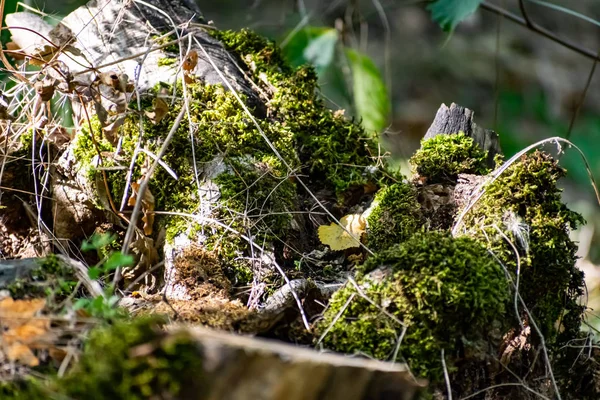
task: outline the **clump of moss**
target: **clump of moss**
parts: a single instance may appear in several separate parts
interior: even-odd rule
[[[557,181],[567,173],[550,155],[541,152],[524,156],[512,165],[492,183],[485,187],[485,194],[465,216],[462,228],[464,232],[485,244],[503,264],[516,281],[516,274],[519,270],[519,292],[545,337],[547,345],[557,339],[562,342],[576,337],[579,331],[583,309],[578,300],[584,291],[583,274],[575,265],[576,257],[576,246],[569,236],[570,231],[585,222],[580,215],[570,210],[562,203]]]
[[[60,302],[72,294],[77,284],[78,279],[75,274],[72,268],[61,263],[55,255],[52,254],[40,260],[39,267],[29,272],[26,278],[17,279],[5,288],[9,291],[13,299],[34,298],[42,296],[47,298],[50,304]]]
[[[445,350],[450,369],[459,356],[459,349],[471,346],[484,339],[493,321],[503,315],[509,293],[504,271],[478,242],[466,237],[454,238],[443,232],[417,233],[403,243],[378,253],[362,266],[361,271],[366,274],[356,279],[362,294],[351,283],[335,293],[323,318],[317,325],[317,332],[327,332],[322,340],[325,347],[345,353],[359,353],[385,360],[391,359],[400,340],[399,355],[407,360],[413,372],[435,382],[441,379],[443,371],[440,359],[441,349]],[[371,300],[366,300],[363,294]]]
[[[260,242],[276,237],[284,237],[291,216],[288,212],[294,205],[296,194],[295,184],[288,177],[287,166],[275,156],[257,128],[246,115],[234,95],[219,85],[207,85],[196,83],[187,86],[190,115],[194,137],[191,145],[189,120],[185,117],[174,135],[168,151],[162,159],[178,176],[176,180],[163,168],[158,168],[150,181],[149,189],[155,199],[155,209],[187,213],[196,213],[199,204],[216,203],[213,199],[199,197],[211,195],[199,190],[194,175],[196,169],[203,177],[212,164],[222,164],[222,171],[211,180],[218,185],[220,195],[219,206],[214,211],[227,226],[243,233],[252,228],[255,239]],[[121,158],[128,164],[140,137],[140,118],[143,126],[142,142],[151,153],[158,154],[166,134],[171,128],[183,105],[181,100],[171,105],[168,114],[156,125],[144,114],[129,114],[123,125]],[[103,193],[105,175],[108,179],[109,194],[115,199],[120,199],[125,188],[127,172],[122,169],[99,172],[92,161],[97,154],[88,129],[83,129],[74,143],[74,155],[86,169],[90,181],[95,183],[100,198]],[[298,161],[291,132],[282,124],[259,119],[258,122],[263,132],[290,166],[296,169]],[[237,258],[246,250],[247,244],[228,231],[220,231],[213,235],[217,239],[206,242],[209,249],[218,248],[224,258],[230,260]],[[184,231],[193,235],[198,229],[189,229],[191,222],[182,216],[156,220],[166,225],[168,241]],[[93,136],[103,152],[110,153],[116,149],[103,137],[97,119],[92,121]],[[133,172],[133,181],[141,178],[145,165],[153,160],[139,154]],[[154,111],[151,100],[165,87],[158,84],[142,101],[143,111]],[[120,161],[107,158],[102,166],[117,166]],[[179,99],[184,95],[180,82],[174,91]]]
[[[417,201],[415,189],[408,184],[400,182],[391,185],[380,190],[377,194],[372,205],[373,209],[367,218],[367,246],[374,251],[379,251],[391,247],[392,245],[400,243],[407,239],[418,230],[422,223],[419,216],[419,205]]]
[[[40,380],[32,378],[26,378],[22,379],[17,379],[9,381],[0,381],[0,398],[7,400],[41,400],[51,398],[51,393],[48,392]]]
[[[255,83],[273,95],[267,104],[269,117],[279,120],[292,132],[301,164],[309,175],[312,183],[335,189],[336,194],[341,195],[350,188],[362,187],[368,183],[386,179],[379,169],[373,167],[373,161],[377,154],[377,137],[375,133],[369,134],[358,124],[343,117],[343,113],[335,113],[327,109],[317,94],[317,77],[313,68],[306,66],[295,70],[286,63],[280,50],[274,43],[248,30],[238,32],[228,31],[214,31],[210,33],[221,41],[227,50],[238,57],[247,68]],[[260,76],[266,76],[269,85]]]
[[[466,136],[462,131],[457,134],[441,134],[421,142],[421,147],[410,159],[411,166],[414,172],[420,177],[425,177],[428,184],[441,183],[454,183],[460,173],[483,175],[487,174],[489,171],[486,164],[487,156],[487,152],[481,149],[470,137]]]
[[[49,376],[46,380],[28,378],[0,384],[0,394],[3,399],[41,400],[51,398],[63,398],[101,400],[115,399],[182,398],[198,397],[204,386],[202,358],[192,338],[183,333],[166,334],[162,329],[163,321],[155,316],[138,318],[128,322],[118,322],[111,326],[104,326],[93,330],[77,363],[64,377]]]
[[[128,323],[118,323],[111,327],[94,330],[87,343],[82,356],[72,371],[65,378],[58,380],[58,389],[69,398],[106,399],[186,398],[186,394],[201,392],[203,379],[202,359],[198,352],[197,347],[189,337],[175,334],[167,335],[161,331],[159,321],[155,318],[140,318]]]

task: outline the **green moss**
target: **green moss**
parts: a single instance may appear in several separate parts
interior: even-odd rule
[[[101,124],[97,115],[93,115],[88,122],[84,122],[81,127],[81,132],[78,132],[73,141],[72,147],[74,156],[78,162],[78,167],[90,181],[94,181],[98,173],[97,167],[99,166],[99,153],[114,151],[113,145],[104,137]],[[114,164],[103,157],[104,166],[111,166]]]
[[[483,151],[470,137],[466,136],[462,131],[457,134],[441,134],[421,142],[421,147],[413,156],[410,160],[413,171],[421,177],[427,178],[427,184],[442,183],[454,183],[459,173],[484,175],[490,172],[486,165],[487,152]]]
[[[162,57],[164,58],[159,58],[157,62],[158,66],[169,66],[177,64],[178,61],[177,58],[171,57]]]
[[[161,329],[161,321],[155,317],[151,318],[137,318],[130,322],[119,322],[110,327],[97,328],[93,330],[83,352],[75,366],[62,379],[55,376],[44,380],[31,378],[0,384],[0,394],[3,399],[14,399],[33,400],[53,398],[102,400],[115,399],[129,400],[157,398],[202,398],[203,378],[202,356],[192,338],[185,334],[165,334]]]
[[[576,257],[576,246],[569,237],[570,231],[584,222],[580,215],[568,209],[562,202],[557,182],[566,172],[548,154],[536,152],[525,156],[512,165],[492,183],[486,186],[484,195],[466,215],[462,227],[465,233],[479,240],[487,246],[504,265],[516,281],[516,272],[520,270],[519,292],[545,337],[547,343],[567,341],[578,334],[583,308],[577,301],[584,291],[583,274],[575,265]],[[519,266],[513,247],[506,241],[505,234],[519,252]],[[563,332],[557,337],[559,331]]]
[[[373,205],[373,210],[367,218],[367,246],[373,251],[379,251],[400,243],[407,239],[420,228],[422,222],[419,216],[419,205],[416,199],[416,193],[413,187],[405,183],[400,182],[391,185],[380,190],[375,197]]]
[[[245,235],[250,234],[256,243],[271,242],[276,239],[284,240],[291,220],[290,211],[298,208],[296,183],[290,178],[291,172],[307,175],[312,190],[323,188],[334,189],[341,200],[349,189],[365,190],[389,178],[379,169],[374,167],[377,145],[375,137],[366,135],[360,126],[327,109],[316,94],[316,76],[311,68],[292,69],[284,60],[279,49],[272,43],[251,32],[211,31],[238,60],[247,73],[269,98],[264,105],[252,104],[241,96],[256,118],[260,131],[243,109],[234,95],[219,85],[191,84],[187,87],[191,121],[184,117],[162,160],[178,175],[176,180],[162,167],[158,167],[148,186],[155,199],[155,210],[183,213],[197,213],[199,205],[213,204],[212,215],[229,227]],[[105,166],[127,166],[140,137],[140,117],[143,130],[142,144],[156,155],[182,107],[182,101],[170,102],[168,114],[156,125],[144,113],[153,111],[152,100],[161,90],[162,83],[142,98],[143,112],[129,114],[121,130],[122,144],[121,161],[105,160]],[[248,254],[248,244],[237,235],[221,228],[213,229],[204,244],[216,251],[232,266],[234,260]],[[166,227],[168,241],[184,231],[192,236],[202,228],[184,217],[156,217],[156,223]],[[77,136],[75,155],[86,165],[92,165],[96,152],[84,130]],[[126,183],[126,170],[104,171],[112,198],[121,199]],[[219,188],[221,197],[217,202],[198,187],[197,182],[207,176]],[[101,151],[111,152],[115,149],[101,138],[99,123],[94,120],[92,131]],[[140,179],[145,164],[152,161],[142,154],[136,159],[132,180]],[[98,193],[103,191],[93,165],[89,176],[99,182]],[[179,100],[184,96],[179,82],[174,94]],[[216,163],[225,168],[217,173],[210,172]],[[271,143],[283,159],[276,157]],[[190,121],[193,133],[193,146],[190,135]],[[194,164],[199,176],[195,176]]]
[[[503,270],[480,244],[468,237],[454,238],[442,232],[418,233],[403,243],[378,253],[367,261],[362,269],[367,275],[358,278],[357,282],[368,301],[350,283],[335,293],[323,318],[316,326],[319,333],[328,331],[323,340],[323,345],[330,349],[346,353],[360,353],[385,360],[392,358],[399,339],[403,334],[403,323],[406,328],[399,350],[399,356],[406,359],[414,373],[438,382],[442,379],[443,371],[440,360],[441,350],[445,350],[447,363],[452,371],[454,362],[459,360],[460,349],[469,348],[482,341],[496,319],[502,319],[509,294],[508,286]],[[347,309],[342,308],[353,295]],[[340,312],[342,317],[333,323]]]
[[[377,138],[375,134],[367,134],[361,126],[326,108],[317,94],[317,77],[312,67],[304,67],[294,70],[284,61],[281,52],[274,43],[248,30],[237,32],[228,31],[210,32],[224,43],[225,48],[237,57],[244,64],[257,85],[272,93],[272,97],[267,104],[269,116],[283,123],[293,134],[303,171],[310,176],[311,183],[332,189],[340,196],[350,189],[387,179],[381,170],[373,166],[378,153],[377,146]],[[261,76],[266,76],[269,83],[267,86]]]
[[[70,398],[103,399],[126,399],[131,400],[153,398],[183,398],[193,392],[197,397],[201,392],[203,384],[202,359],[195,344],[191,338],[182,334],[165,335],[156,319],[141,318],[128,323],[118,323],[111,327],[93,330],[79,361],[71,372],[64,378],[59,380],[57,385],[62,392]]]
[[[159,46],[168,45],[162,48],[162,51],[169,54],[179,54],[179,50],[180,48],[179,43],[176,42],[171,44],[167,45],[168,43],[176,41],[177,37],[173,35],[164,35],[160,36],[156,35],[152,36],[152,40]]]
[[[78,279],[71,267],[64,265],[55,255],[51,254],[48,257],[41,259],[39,267],[31,271],[26,278],[17,279],[5,288],[10,292],[12,298],[17,299],[40,297],[47,297],[49,304],[56,304],[71,295],[76,286]]]
[[[9,381],[0,381],[0,397],[4,400],[43,400],[51,398],[52,394],[48,390],[44,388],[43,382],[37,379],[31,378],[20,379]]]

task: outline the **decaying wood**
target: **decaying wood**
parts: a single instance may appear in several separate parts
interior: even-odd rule
[[[206,371],[206,381],[210,383],[205,398],[212,399],[245,400],[318,400],[342,400],[383,399],[406,400],[413,399],[419,389],[424,386],[424,382],[415,380],[404,364],[396,364],[360,358],[353,358],[330,353],[323,353],[278,342],[218,332],[203,328],[183,328],[190,333],[198,345]]]
[[[452,103],[449,108],[443,103],[438,110],[435,118],[423,139],[428,139],[441,134],[454,134],[462,131],[468,136],[473,138],[476,143],[484,150],[488,151],[488,156],[487,163],[489,167],[494,168],[494,156],[501,153],[499,141],[497,133],[492,130],[481,128],[473,121],[474,116],[474,112],[467,108]]]
[[[254,99],[256,95],[233,58],[227,53],[221,44],[202,29],[195,28],[202,22],[200,11],[193,1],[181,0],[169,1],[147,0],[143,2],[104,0],[92,0],[65,17],[62,22],[70,28],[77,37],[74,46],[81,50],[83,56],[61,55],[60,60],[65,62],[77,80],[90,77],[96,68],[103,72],[115,70],[120,73],[124,73],[136,81],[139,90],[143,91],[161,81],[167,82],[170,75],[174,79],[178,69],[177,65],[159,66],[158,60],[166,55],[161,51],[153,51],[159,45],[151,38],[160,36],[165,32],[172,32],[170,39],[176,39],[175,28],[179,30],[180,57],[185,55],[189,46],[193,48],[202,45],[216,65],[223,70],[235,89]],[[210,84],[225,84],[203,52],[199,52],[195,76]]]

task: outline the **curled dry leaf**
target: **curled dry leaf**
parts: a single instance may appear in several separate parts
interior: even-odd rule
[[[50,326],[48,319],[35,317],[44,307],[46,302],[45,299],[20,300],[14,300],[9,297],[0,300],[0,324],[2,328],[2,332],[0,336],[2,347],[6,357],[11,361],[30,366],[35,366],[39,364],[37,357],[33,354],[32,349],[49,347],[48,335]]]
[[[155,201],[154,197],[148,188],[146,188],[142,200],[142,208],[143,218],[142,216],[144,234],[148,236],[152,234],[153,230],[154,214],[154,209]],[[132,183],[132,189],[133,193],[128,200],[128,206],[134,206],[136,203],[138,195],[140,185],[143,178],[141,178],[136,182]]]
[[[327,225],[323,225],[319,227],[318,232],[319,240],[324,244],[329,246],[333,251],[343,250],[360,246],[360,241],[361,235],[366,231],[366,219],[360,214],[349,214],[340,219],[340,222],[346,230],[334,223]]]
[[[148,118],[155,124],[157,124],[168,114],[169,110],[168,104],[165,101],[165,100],[157,96],[153,101],[153,111],[146,111],[145,113]]]
[[[198,61],[198,56],[196,51],[195,50],[191,50],[186,56],[184,60],[182,68],[185,71],[191,72],[196,66]]]
[[[41,81],[37,81],[34,85],[36,92],[40,97],[42,101],[50,101],[55,93],[55,88],[56,82],[53,78],[46,77]]]
[[[185,83],[190,84],[194,82],[195,78],[192,72],[196,67],[198,60],[198,55],[195,50],[191,50],[185,57],[182,66],[184,78]]]
[[[75,36],[71,30],[65,25],[60,23],[54,27],[38,15],[26,12],[16,12],[18,13],[7,14],[5,21],[11,33],[12,43],[9,49],[15,51],[18,49],[21,54],[11,53],[16,58],[21,58],[24,56],[28,56],[32,57],[32,63],[38,65],[51,60],[58,51],[66,51],[76,55],[81,55],[80,51],[71,45],[75,40]]]

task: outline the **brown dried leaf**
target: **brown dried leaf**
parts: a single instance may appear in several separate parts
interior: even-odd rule
[[[40,311],[44,308],[46,300],[44,299],[18,300],[13,300],[10,296],[0,300],[0,319],[6,326],[6,320],[9,320],[17,318],[22,319],[32,318],[36,313]]]
[[[17,343],[7,348],[5,351],[6,356],[10,361],[15,362],[32,367],[39,365],[39,361],[37,357],[33,353],[31,349],[26,345]]]
[[[75,36],[71,30],[71,29],[62,23],[57,24],[49,33],[49,37],[52,42],[56,45],[60,47],[64,47],[72,43],[76,40]]]
[[[108,72],[104,72],[99,74],[98,78],[102,84],[109,86],[117,90],[120,88],[120,83],[119,74],[115,71],[110,71]]]
[[[48,340],[42,341],[41,339],[47,337],[49,331],[50,325],[47,319],[36,318],[35,315],[43,309],[46,303],[45,299],[19,300],[14,300],[9,297],[0,300],[0,322],[2,326],[2,333],[0,337],[3,349],[8,359],[13,362],[18,362],[25,365],[32,366],[38,365],[39,361],[35,356],[31,350],[32,348],[43,347],[47,347]]]
[[[41,81],[37,81],[34,85],[36,92],[40,97],[42,101],[50,101],[54,94],[56,81],[50,78],[46,78]]]
[[[154,197],[148,188],[146,188],[142,202],[142,211],[143,215],[142,220],[144,223],[143,228],[144,234],[148,236],[152,234],[153,230],[152,228],[154,220],[154,209],[155,201]],[[132,194],[127,202],[128,206],[134,206],[137,201],[137,197],[140,185],[142,178],[136,182],[132,183]]]
[[[151,119],[154,124],[157,124],[168,114],[169,110],[168,104],[160,97],[156,97],[153,101],[153,111],[146,111],[146,116]]]
[[[192,50],[185,56],[182,67],[184,71],[191,71],[195,68],[197,64],[198,58],[197,52],[194,50]]]

